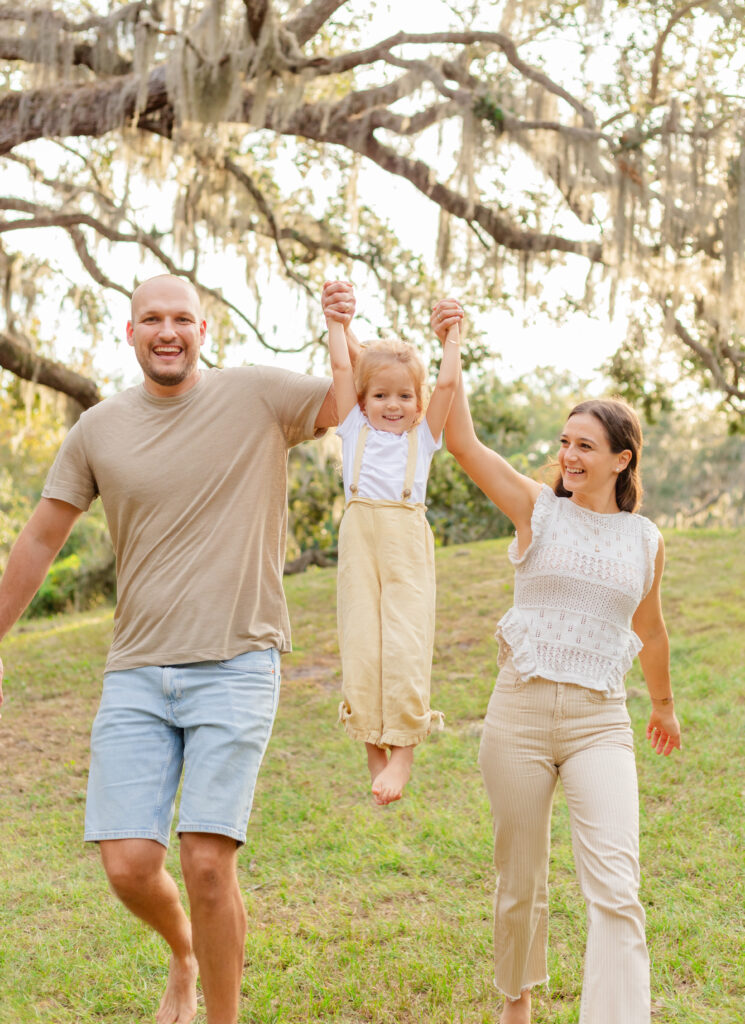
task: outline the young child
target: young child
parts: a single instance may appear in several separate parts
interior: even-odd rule
[[[353,335],[350,340],[357,358],[353,368],[345,331],[352,317],[342,312],[345,289],[349,297],[345,307],[353,310],[353,292],[349,284],[337,281],[324,287],[324,307],[329,333],[329,350],[340,425],[337,430],[343,444],[343,477],[347,503],[339,534],[337,609],[343,680],[340,718],[350,736],[365,743],[374,799],[381,805],[400,799],[411,772],[414,747],[434,728],[442,728],[442,713],[430,710],[429,701],[435,606],[434,540],[425,516],[426,481],[433,452],[441,447],[441,434],[461,375],[458,325],[446,337],[437,383],[427,404],[426,367],[414,347],[398,340],[376,341],[357,351]],[[328,296],[331,291],[337,301],[333,310]]]

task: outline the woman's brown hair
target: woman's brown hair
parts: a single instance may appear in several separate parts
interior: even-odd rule
[[[612,452],[616,453],[626,450],[631,451],[631,458],[625,469],[619,473],[616,482],[616,503],[621,511],[635,512],[640,506],[643,492],[640,471],[640,463],[643,443],[641,426],[638,416],[631,406],[621,399],[591,399],[577,405],[570,411],[568,419],[577,414],[591,414],[602,424]],[[570,497],[573,492],[565,490],[561,474],[559,474],[554,485],[555,495],[562,497]]]

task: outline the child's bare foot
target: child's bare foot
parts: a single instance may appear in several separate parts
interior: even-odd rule
[[[171,956],[167,986],[155,1018],[158,1024],[188,1024],[196,1017],[197,1009],[196,983],[198,972],[197,958],[190,954],[185,960]]]
[[[385,769],[388,764],[388,758],[386,750],[371,743],[366,743],[367,758],[371,781],[374,783],[379,774]]]
[[[373,781],[372,792],[376,803],[383,805],[401,799],[404,787],[410,777],[413,760],[413,746],[407,747],[392,747],[390,759],[385,767]]]
[[[531,994],[529,988],[522,992],[519,1000],[513,1001],[506,999],[500,1019],[499,1024],[530,1024],[531,1018]]]

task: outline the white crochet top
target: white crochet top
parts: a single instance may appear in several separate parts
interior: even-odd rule
[[[610,693],[623,691],[624,678],[643,643],[630,627],[633,613],[652,585],[659,538],[658,528],[644,516],[625,512],[605,514],[588,511],[567,498],[557,497],[549,487],[542,486],[531,519],[532,541],[522,555],[517,554],[517,537],[507,552],[515,568],[515,604],[498,623],[496,635],[500,645],[499,666],[511,656],[518,675],[525,680],[535,677],[578,684],[591,689]]]

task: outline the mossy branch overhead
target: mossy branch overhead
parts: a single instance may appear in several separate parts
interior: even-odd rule
[[[313,296],[332,258],[368,268],[395,322],[403,302],[406,314],[418,319],[438,287],[466,288],[483,307],[519,295],[539,302],[546,268],[566,260],[580,261],[588,274],[587,294],[578,301],[591,310],[606,281],[614,292],[664,312],[654,330],[664,334],[738,416],[743,410],[739,380],[745,370],[745,73],[736,57],[745,17],[739,4],[615,0],[571,5],[558,16],[532,0],[487,0],[434,5],[432,23],[423,26],[407,4],[381,30],[367,26],[371,8],[361,0],[78,0],[0,6],[0,161],[12,168],[14,182],[25,167],[29,191],[19,192],[9,185],[0,232],[66,230],[83,273],[101,288],[130,291],[133,281],[106,264],[105,249],[135,240],[161,266],[200,282],[200,257],[208,241],[238,247],[254,287],[260,266],[272,265],[290,284]],[[397,238],[396,210],[384,197],[359,196],[355,182],[360,169],[376,166],[390,180],[415,191],[440,215],[439,270]],[[204,284],[227,319],[225,333],[252,336],[273,348],[257,309],[241,310],[219,286]],[[148,225],[137,208],[136,182],[158,183],[171,222]],[[69,155],[44,172],[50,139]],[[329,183],[326,196],[308,184],[316,170]],[[434,24],[434,7],[448,11],[446,28]],[[299,171],[299,181],[289,182],[288,163]],[[33,213],[11,203],[33,200]]]

